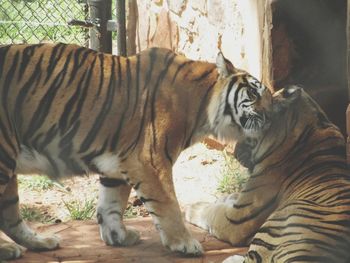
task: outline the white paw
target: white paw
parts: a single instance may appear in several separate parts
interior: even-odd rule
[[[21,257],[23,253],[25,250],[24,248],[14,243],[10,243],[6,242],[7,243],[0,244],[0,260],[2,263],[2,260],[10,260],[15,259]],[[2,240],[1,241],[2,243]]]
[[[100,232],[102,240],[108,245],[113,246],[130,246],[135,244],[139,241],[140,237],[140,234],[135,229],[129,228],[125,228],[122,226],[118,225],[110,226],[104,225],[100,225]]]
[[[35,235],[31,240],[27,240],[25,245],[28,249],[40,251],[51,250],[53,250],[59,247],[59,238],[56,236],[48,237],[44,237],[39,235]]]
[[[231,256],[225,259],[222,263],[243,263],[245,258],[243,256],[237,255],[233,255],[235,256]]]
[[[234,194],[225,195],[220,197],[216,202],[217,203],[222,203],[227,205],[228,206],[233,207],[233,205],[237,203],[238,195],[237,193],[232,193]]]
[[[185,219],[190,223],[202,228],[202,229],[207,230],[208,230],[207,220],[205,218],[204,213],[209,204],[209,203],[200,202],[198,203],[197,203],[187,206],[185,210]]]
[[[171,251],[175,252],[179,252],[185,255],[188,255],[199,256],[203,254],[203,249],[201,245],[197,240],[192,238],[188,238],[186,241],[175,244],[166,245]]]

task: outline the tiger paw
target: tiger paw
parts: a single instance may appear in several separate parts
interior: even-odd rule
[[[24,248],[14,243],[5,242],[5,243],[0,244],[0,261],[5,260],[10,260],[18,258],[22,256],[22,255],[25,250]],[[1,242],[3,242],[2,239]]]
[[[26,247],[31,250],[42,251],[53,250],[59,247],[59,241],[58,237],[55,236],[51,237],[44,237],[39,235],[35,235],[31,240],[27,240],[25,244],[22,245],[26,246]]]
[[[200,227],[205,230],[208,230],[208,226],[205,219],[204,221],[204,218],[203,213],[205,212],[207,207],[208,207],[209,203],[202,202],[198,202],[198,203],[193,204],[186,207],[185,212],[185,217],[186,221],[199,227]]]
[[[108,245],[113,246],[130,246],[135,244],[140,240],[140,236],[139,232],[134,229],[130,228],[124,229],[118,228],[120,229],[112,229],[108,227],[103,227],[105,228],[100,228],[101,236],[102,240]]]
[[[243,256],[237,255],[233,255],[235,256],[231,256],[225,259],[222,263],[243,263],[245,259],[244,258]]]
[[[191,237],[181,242],[174,243],[170,244],[165,244],[165,246],[174,252],[180,252],[181,254],[193,256],[199,256],[203,254],[203,250],[202,246],[199,241]]]

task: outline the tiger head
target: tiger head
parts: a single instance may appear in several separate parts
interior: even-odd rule
[[[230,61],[225,58],[221,52],[217,55],[216,65],[219,76],[217,82],[217,86],[222,87],[214,92],[214,100],[212,100],[208,108],[209,122],[215,131],[215,135],[221,140],[226,141],[235,141],[241,138],[253,138],[261,134],[262,131],[267,129],[269,125],[268,114],[272,104],[272,96],[269,89],[254,77],[245,71],[234,67]]]
[[[317,103],[313,100],[311,96],[306,93],[303,88],[293,85],[292,85],[278,91],[273,94],[272,103],[272,110],[270,116],[272,124],[272,129],[287,129],[289,133],[293,133],[296,137],[298,132],[299,133],[304,130],[306,126],[311,127],[317,127],[318,132],[321,132],[331,127],[335,130],[340,133],[339,129],[330,121],[325,113]]]

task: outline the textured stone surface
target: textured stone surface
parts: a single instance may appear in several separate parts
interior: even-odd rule
[[[150,47],[162,47],[170,49],[174,49],[172,48],[177,45],[178,34],[177,25],[170,20],[167,10],[163,9],[162,9],[158,17],[157,18],[157,25],[155,25],[155,32],[154,32],[149,44]]]
[[[60,249],[48,252],[35,252],[27,251],[22,259],[10,261],[14,263],[55,262],[82,262],[86,263],[95,262],[123,262],[168,263],[166,262],[186,263],[220,262],[227,257],[233,254],[242,254],[246,252],[246,248],[233,248],[228,244],[217,240],[205,232],[193,226],[189,225],[188,226],[192,233],[201,243],[206,251],[203,257],[197,258],[187,258],[175,253],[170,252],[161,245],[160,238],[153,225],[150,218],[133,220],[127,220],[126,224],[135,228],[141,233],[141,242],[135,246],[129,247],[113,247],[107,246],[100,240],[97,223],[93,222],[81,222],[77,221],[68,223],[48,226],[37,226],[36,228],[41,232],[58,235],[61,238]]]
[[[193,9],[197,10],[203,14],[207,14],[207,0],[191,0],[190,2],[192,6]]]
[[[187,2],[187,0],[179,0],[173,1],[175,0],[167,0],[167,5],[168,3],[169,10],[179,15],[181,15],[182,11],[186,8]]]

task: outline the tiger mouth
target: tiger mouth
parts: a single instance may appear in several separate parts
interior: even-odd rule
[[[241,126],[244,130],[253,131],[259,131],[263,129],[265,122],[266,124],[266,119],[265,114],[258,114],[254,113],[256,114],[243,115],[245,116],[240,117],[240,122]]]

